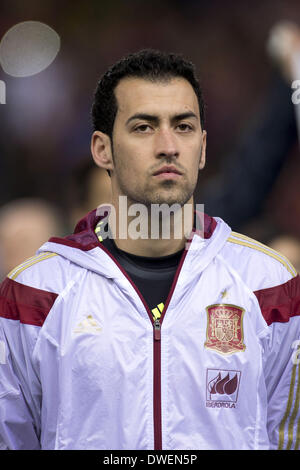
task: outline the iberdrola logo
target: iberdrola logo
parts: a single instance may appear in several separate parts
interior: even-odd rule
[[[235,408],[236,402],[237,404],[238,393],[241,375],[240,371],[229,370],[225,370],[207,369],[207,386],[206,407],[218,407]]]

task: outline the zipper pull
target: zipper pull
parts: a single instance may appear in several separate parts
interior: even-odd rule
[[[160,341],[161,337],[161,325],[159,319],[156,319],[154,322],[154,339],[158,341]]]

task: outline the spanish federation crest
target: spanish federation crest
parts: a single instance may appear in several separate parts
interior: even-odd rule
[[[204,344],[206,348],[214,350],[222,354],[231,354],[245,350],[246,346],[243,342],[243,321],[244,309],[234,305],[217,304],[206,307],[207,315],[207,323],[206,340]]]

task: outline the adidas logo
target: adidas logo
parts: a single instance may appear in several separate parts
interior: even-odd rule
[[[154,320],[156,320],[160,318],[163,310],[164,309],[164,305],[165,304],[161,303],[156,306],[158,307],[156,307],[151,310],[154,318]]]
[[[93,315],[88,315],[87,317],[78,324],[74,330],[74,333],[80,334],[85,333],[92,333],[96,334],[103,330],[102,329],[99,323],[91,316]]]

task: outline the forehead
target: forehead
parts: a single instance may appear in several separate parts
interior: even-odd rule
[[[115,94],[118,105],[118,111],[117,116],[126,118],[135,113],[143,112],[159,114],[160,115],[166,113],[173,114],[190,111],[194,112],[200,119],[198,100],[193,88],[189,82],[183,78],[178,77],[162,81],[152,81],[140,78],[128,78],[122,79],[115,89]]]

